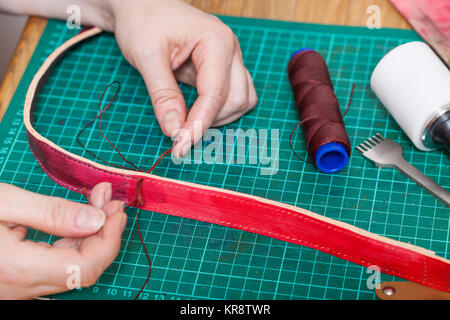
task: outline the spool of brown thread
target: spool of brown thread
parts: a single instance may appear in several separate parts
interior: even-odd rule
[[[338,101],[336,97],[325,60],[319,53],[311,49],[302,49],[295,52],[292,56],[288,66],[288,75],[294,95],[298,114],[300,119],[305,138],[307,150],[310,158],[321,172],[330,173],[334,173],[343,169],[347,165],[351,151],[351,146],[345,127],[340,110]]]

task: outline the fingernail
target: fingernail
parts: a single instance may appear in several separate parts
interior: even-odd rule
[[[122,217],[121,226],[122,230],[123,229],[126,227],[127,221],[128,219],[126,214],[124,212],[124,217]]]
[[[111,183],[107,183],[106,188],[105,186],[104,197],[104,203],[106,203],[110,201],[112,196],[112,188]]]
[[[182,145],[180,153],[180,157],[182,157],[188,152],[192,145],[192,143],[188,141],[188,142],[183,145]]]
[[[174,148],[173,153],[175,157],[180,158],[184,156],[191,147],[192,145],[190,136],[187,134],[180,134],[177,138],[176,142],[173,145]]]
[[[180,158],[182,157],[188,152],[192,145],[191,142],[188,141],[183,144],[179,143],[173,146],[175,148],[173,152],[174,156],[178,158]]]
[[[163,120],[163,126],[165,131],[169,136],[173,136],[174,131],[180,128],[180,117],[179,113],[175,110],[170,110],[172,111],[167,112],[164,117]]]
[[[113,200],[106,204],[103,208],[103,210],[107,216],[110,216],[120,211],[122,212],[124,208],[124,204],[122,201],[118,200]]]
[[[84,209],[80,211],[77,215],[76,220],[76,224],[80,229],[89,230],[95,231],[100,229],[104,224],[105,220],[105,215],[103,211],[99,209],[89,208],[91,209]]]

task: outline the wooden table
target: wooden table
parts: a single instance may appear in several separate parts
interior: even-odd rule
[[[388,0],[185,0],[189,3],[205,11],[217,14],[261,18],[296,21],[301,22],[344,25],[365,26],[369,16],[366,10],[371,5],[376,5],[380,8],[381,16],[381,26],[395,28],[410,28],[407,22],[395,9]],[[1,120],[19,83],[47,22],[44,18],[30,17],[16,49],[0,88],[0,120]]]

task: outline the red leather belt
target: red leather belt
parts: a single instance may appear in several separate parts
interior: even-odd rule
[[[383,237],[345,223],[334,220],[301,208],[246,194],[166,178],[102,165],[68,152],[39,134],[33,127],[32,121],[33,109],[41,87],[56,61],[69,49],[76,44],[103,31],[98,28],[91,28],[75,36],[63,44],[50,55],[36,74],[28,89],[24,109],[24,121],[31,150],[42,168],[50,178],[60,185],[78,193],[91,189],[99,182],[110,182],[113,187],[113,198],[119,199],[128,204],[133,204],[136,192],[136,188],[140,188],[142,198],[140,208],[151,211],[213,223],[251,232],[316,249],[366,267],[377,266],[381,272],[397,276],[439,290],[450,292],[450,261],[438,256],[434,252],[412,245]]]

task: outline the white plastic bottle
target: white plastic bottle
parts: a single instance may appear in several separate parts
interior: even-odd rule
[[[450,150],[450,71],[426,43],[415,41],[398,46],[386,54],[380,61],[374,70],[371,79],[371,88],[386,108],[415,145],[420,150],[428,151],[443,146]]]

